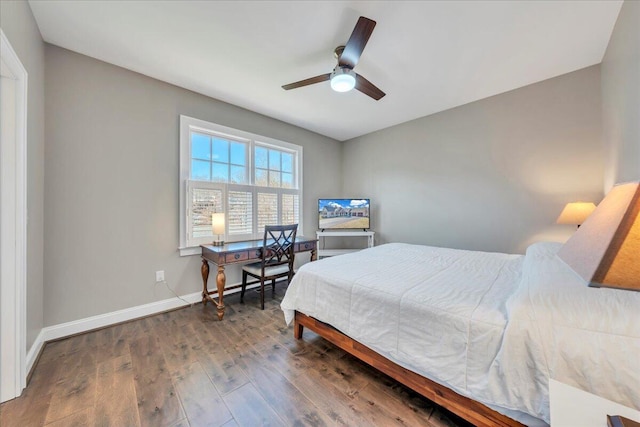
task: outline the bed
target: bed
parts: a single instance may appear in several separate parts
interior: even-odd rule
[[[548,379],[552,378],[630,407],[640,408],[640,292],[587,288],[579,277],[555,255],[562,245],[555,243],[538,243],[529,247],[525,256],[460,250],[396,243],[391,243],[353,253],[305,264],[296,273],[281,304],[287,323],[295,322],[294,332],[299,338],[305,326],[476,425],[545,425],[549,423]]]

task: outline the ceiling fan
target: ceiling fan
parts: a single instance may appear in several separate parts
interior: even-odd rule
[[[299,81],[282,86],[283,89],[288,90],[326,81],[330,80],[332,89],[339,92],[346,92],[354,88],[377,101],[386,95],[386,94],[362,76],[353,71],[375,27],[376,22],[361,15],[346,45],[337,47],[334,51],[334,55],[338,61],[337,65],[331,73],[324,74]]]

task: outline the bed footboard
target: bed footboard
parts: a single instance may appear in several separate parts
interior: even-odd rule
[[[369,348],[345,335],[331,326],[306,315],[296,311],[294,321],[294,335],[295,339],[302,339],[304,326],[340,348],[417,392],[426,398],[443,407],[477,426],[491,427],[496,426],[517,426],[524,427],[524,425],[504,415],[497,412],[478,402],[457,393],[448,388],[403,367],[382,356]]]

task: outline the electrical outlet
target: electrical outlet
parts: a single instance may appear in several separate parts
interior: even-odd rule
[[[162,282],[165,280],[165,276],[164,271],[156,271],[156,282]]]

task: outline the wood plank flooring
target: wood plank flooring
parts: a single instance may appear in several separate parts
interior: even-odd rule
[[[237,295],[225,299],[227,309],[224,321],[218,322],[214,307],[200,304],[72,337],[46,345],[23,396],[0,405],[0,425],[4,427],[55,426],[170,426],[382,426],[468,427],[467,423],[361,362],[309,331],[305,331],[303,341],[294,340],[292,327],[286,327],[279,305],[285,290],[282,285],[277,288],[275,300],[267,292],[265,311],[259,310],[259,293],[249,292],[242,306]]]

